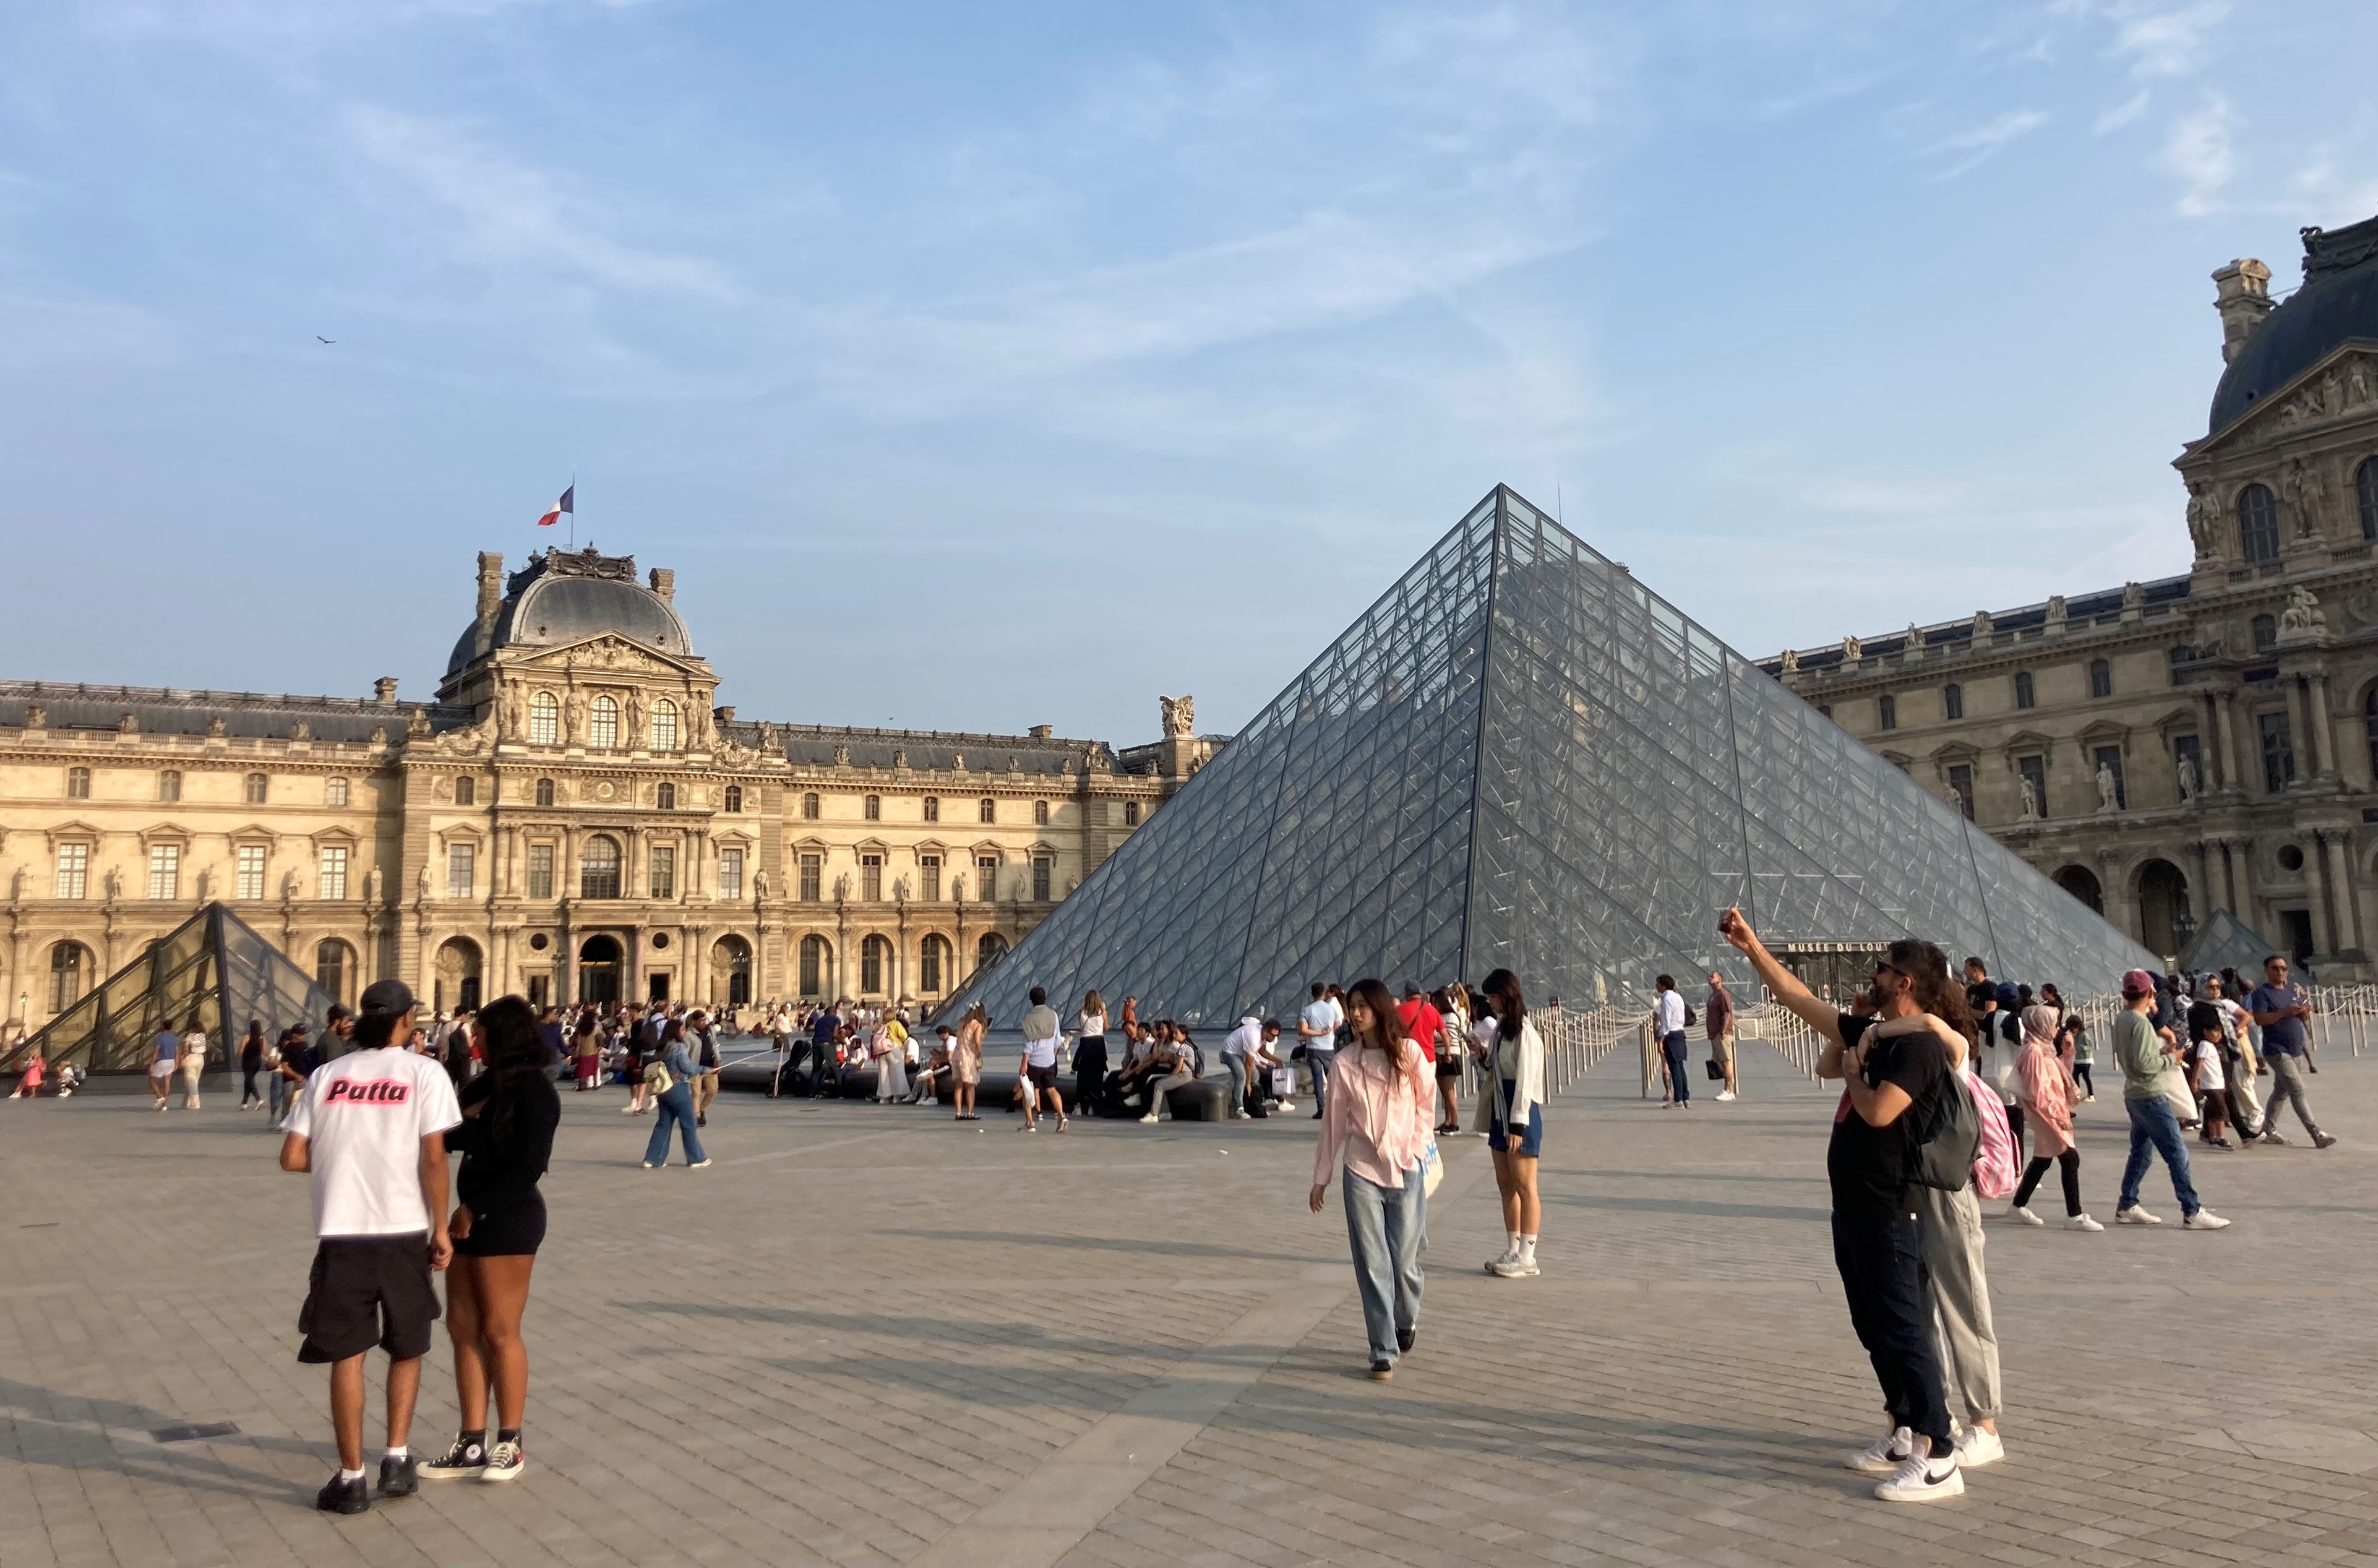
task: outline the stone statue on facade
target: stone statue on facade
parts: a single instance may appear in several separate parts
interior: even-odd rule
[[[1185,695],[1178,699],[1159,695],[1160,716],[1163,735],[1168,738],[1186,738],[1195,735],[1194,696]]]
[[[778,730],[773,722],[763,721],[759,727],[759,748],[763,754],[774,755],[780,754],[782,748]]]
[[[223,737],[227,733],[227,723],[221,715],[214,715],[209,720],[207,734],[211,738]]]
[[[409,712],[406,728],[409,738],[415,738],[428,736],[431,732],[431,724],[424,709],[416,707]]]
[[[46,729],[46,710],[41,705],[29,705],[25,712],[22,728],[32,730]]]
[[[2280,616],[2279,629],[2282,633],[2318,634],[2327,631],[2326,618],[2316,595],[2308,588],[2299,585],[2291,591],[2288,602]]]
[[[1973,617],[1971,628],[1972,644],[1977,648],[1988,646],[1993,632],[1993,620],[1988,610],[1977,610]]]
[[[1782,672],[1785,674],[1798,673],[1799,665],[1799,657],[1796,649],[1786,648],[1783,652],[1781,664]]]
[[[2201,480],[2189,483],[2186,514],[2188,527],[2197,560],[2209,558],[2216,553],[2220,508],[2208,485]]]
[[[562,707],[563,729],[562,738],[565,744],[582,740],[587,710],[587,700],[582,692],[573,688],[566,692]]]
[[[2346,383],[2347,395],[2350,404],[2356,406],[2371,402],[2372,396],[2372,384],[2368,359],[2356,355],[2348,368]]]
[[[2095,780],[2099,798],[2098,812],[2102,814],[2116,811],[2119,808],[2119,786],[2110,764],[2101,761],[2096,772]]]
[[[1863,656],[1863,647],[1861,640],[1852,633],[1844,637],[1841,643],[1844,664],[1854,664],[1861,661]]]
[[[417,897],[422,901],[426,902],[431,894],[432,879],[429,868],[426,863],[419,869],[416,880],[416,888]]]
[[[753,871],[752,884],[755,902],[764,903],[768,897],[769,886],[767,874],[763,868]]]
[[[290,731],[290,738],[294,741],[310,741],[310,725],[305,721],[300,720],[293,723]]]
[[[2289,505],[2295,520],[2297,538],[2311,541],[2319,535],[2321,520],[2327,509],[2328,497],[2326,480],[2315,463],[2299,456],[2290,461],[2281,480],[2281,493]]]
[[[644,746],[648,738],[645,724],[646,713],[643,694],[632,689],[627,696],[625,710],[629,745],[631,748]]]
[[[837,875],[833,885],[834,895],[836,903],[845,903],[848,901],[851,886],[851,880],[847,873]]]
[[[376,905],[381,902],[382,889],[381,872],[376,865],[366,870],[364,880],[365,903]]]
[[[2183,752],[2177,760],[2176,773],[2180,799],[2182,804],[2191,804],[2196,800],[2201,787],[2195,761],[2192,756]]]
[[[198,901],[202,904],[211,901],[213,894],[213,873],[210,868],[201,867],[197,877]]]
[[[850,748],[846,744],[836,745],[834,750],[834,764],[838,767],[847,767],[850,761]]]
[[[111,867],[102,879],[102,889],[105,899],[110,902],[117,900],[121,895],[122,883],[119,872]]]
[[[2025,822],[2036,821],[2042,819],[2041,806],[2032,780],[2026,776],[2019,776],[2017,781],[2018,792],[2018,820]]]

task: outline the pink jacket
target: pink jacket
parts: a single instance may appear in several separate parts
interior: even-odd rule
[[[1435,1107],[1434,1086],[1428,1080],[1425,1059],[1416,1045],[1407,1043],[1400,1072],[1390,1069],[1383,1053],[1363,1046],[1340,1049],[1331,1071],[1325,1119],[1316,1152],[1314,1186],[1327,1186],[1341,1166],[1375,1185],[1392,1190],[1402,1189],[1404,1174],[1416,1169],[1429,1143]]]

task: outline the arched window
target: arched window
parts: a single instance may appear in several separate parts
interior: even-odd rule
[[[91,967],[87,951],[75,941],[58,941],[52,949],[50,960],[50,1011],[54,1013],[62,1011],[80,999]]]
[[[2111,667],[2108,660],[2101,658],[2091,661],[2088,669],[2090,696],[2094,699],[2108,697],[2112,695]]]
[[[940,821],[940,800],[934,796],[925,796],[922,805],[922,820],[931,823]]]
[[[333,808],[343,808],[349,804],[349,779],[334,776],[325,781],[325,805]]]
[[[2276,620],[2272,615],[2264,614],[2253,616],[2251,624],[2253,650],[2258,652],[2267,652],[2275,647],[2276,633]]]
[[[864,796],[863,807],[863,818],[868,820],[880,820],[882,816],[882,804],[881,796],[871,794]]]
[[[352,999],[348,988],[348,977],[352,972],[352,952],[345,942],[333,939],[321,940],[317,946],[315,979],[321,989],[336,1002],[351,1005]]]
[[[458,806],[470,806],[475,804],[475,778],[467,775],[455,778],[453,787],[454,803]]]
[[[590,709],[589,745],[596,748],[616,748],[619,743],[619,708],[617,700],[607,695],[594,698]]]
[[[674,702],[664,700],[655,703],[651,719],[651,748],[657,751],[675,751],[679,746],[679,710]]]
[[[671,782],[663,782],[656,786],[656,808],[662,810],[673,810],[677,805],[677,785]]]
[[[799,947],[799,984],[801,996],[811,998],[823,997],[832,952],[828,942],[820,936],[811,935],[803,937]]]
[[[2276,561],[2279,557],[2279,538],[2275,497],[2268,487],[2258,483],[2247,485],[2238,496],[2236,509],[2242,558],[2249,565]]]
[[[540,808],[550,808],[555,804],[556,795],[555,781],[549,777],[542,777],[535,780],[534,793],[534,804]]]
[[[1895,696],[1884,693],[1879,700],[1878,708],[1879,724],[1881,729],[1889,730],[1897,728],[1897,716]]]
[[[1943,695],[1945,718],[1951,721],[1960,721],[1965,715],[1962,685],[1952,682],[1944,688]]]
[[[598,833],[588,839],[582,853],[581,878],[581,897],[591,900],[612,900],[620,898],[621,854],[618,840]]]
[[[891,955],[891,945],[888,940],[879,935],[871,935],[862,941],[860,988],[864,994],[878,995],[884,993],[886,976]]]
[[[983,798],[979,803],[979,821],[987,824],[993,823],[995,820],[995,801],[991,798]]]
[[[2378,540],[2378,459],[2369,459],[2360,464],[2355,471],[2355,488],[2361,531],[2364,541]]]
[[[2036,688],[2032,672],[2017,672],[2013,679],[2015,707],[2020,710],[2027,710],[2036,707]]]
[[[244,800],[246,804],[258,805],[267,803],[269,789],[269,777],[263,772],[252,772],[246,775],[244,781]]]
[[[739,814],[744,810],[744,791],[741,785],[728,785],[724,789],[723,808],[727,813]]]
[[[803,820],[818,820],[821,814],[821,797],[817,792],[805,792],[801,797],[800,813]]]
[[[1003,935],[994,931],[986,933],[978,940],[976,964],[978,970],[990,966],[1003,957],[1008,951],[1009,944]]]
[[[183,775],[179,771],[166,770],[158,774],[157,797],[160,802],[178,802],[182,796]]]
[[[532,699],[530,706],[529,739],[532,744],[550,745],[558,743],[560,709],[558,700],[550,692],[538,692]]]
[[[67,770],[66,793],[68,798],[89,798],[90,794],[90,770],[86,767],[74,767]]]
[[[942,993],[947,970],[950,950],[948,942],[938,934],[928,934],[921,944],[919,980],[919,994],[933,996]]]
[[[1050,820],[1050,803],[1045,800],[1035,800],[1033,813],[1035,825],[1046,826]]]
[[[1136,827],[1142,820],[1142,803],[1136,800],[1130,800],[1123,803],[1123,822],[1126,827]]]

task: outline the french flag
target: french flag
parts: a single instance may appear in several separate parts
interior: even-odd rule
[[[564,513],[574,515],[574,482],[570,487],[566,488],[554,507],[546,510],[537,521],[537,526],[541,527],[556,525]]]

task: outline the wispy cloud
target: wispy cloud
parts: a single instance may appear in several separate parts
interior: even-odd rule
[[[2108,53],[2127,62],[2131,76],[2141,80],[2194,76],[2210,61],[2210,33],[2230,12],[2226,0],[2198,0],[2194,3],[2172,8],[2129,6],[2117,7],[2110,13],[2117,26]]]
[[[2216,94],[2175,124],[2162,153],[2163,167],[2179,179],[2182,189],[2174,209],[2182,216],[2201,218],[2224,209],[2226,190],[2236,171],[2237,160],[2231,133],[2238,120],[2226,99]]]
[[[2120,128],[2137,120],[2144,114],[2150,103],[2150,90],[2143,86],[2129,99],[2102,112],[2096,120],[2093,128],[2095,133],[2101,136]]]
[[[1939,139],[1922,150],[1922,157],[1946,159],[1947,162],[1926,177],[1935,183],[1957,178],[1989,160],[2010,144],[2048,122],[2047,112],[2027,109],[2009,112],[1982,126]]]

